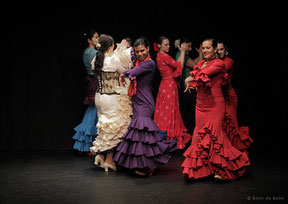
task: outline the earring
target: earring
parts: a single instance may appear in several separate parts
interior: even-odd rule
[[[225,55],[227,56],[228,55],[228,51],[225,51]]]

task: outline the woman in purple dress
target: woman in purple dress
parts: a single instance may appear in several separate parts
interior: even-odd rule
[[[151,90],[151,86],[156,69],[156,65],[149,55],[149,46],[148,41],[144,38],[139,38],[134,43],[134,47],[135,53],[138,59],[134,68],[130,70],[124,71],[122,75],[120,76],[121,84],[125,85],[124,77],[128,77],[131,81],[129,89],[130,96],[132,96],[133,115],[127,132],[123,137],[123,141],[119,145],[116,150],[113,160],[119,165],[132,170],[137,174],[142,175],[152,175],[154,169],[169,162],[171,158],[171,152],[177,150],[176,141],[163,141],[159,134],[159,128],[152,119],[154,110],[154,99]]]

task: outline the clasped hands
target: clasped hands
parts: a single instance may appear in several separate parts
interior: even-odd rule
[[[126,87],[127,81],[126,83],[125,77],[127,77],[123,74],[120,74],[119,78],[119,82],[122,87]]]

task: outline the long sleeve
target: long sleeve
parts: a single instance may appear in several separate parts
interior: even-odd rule
[[[163,57],[163,62],[170,66],[171,67],[175,69],[175,70],[172,76],[174,78],[176,78],[182,75],[182,70],[181,63],[175,60],[170,56],[168,54],[164,54]]]
[[[152,60],[149,60],[145,61],[138,66],[133,68],[134,69],[124,71],[123,74],[129,77],[129,78],[132,82],[135,75],[137,77],[148,72],[154,72],[155,70],[155,62]]]
[[[226,57],[223,61],[224,61],[225,67],[225,71],[227,72],[231,72],[234,64],[234,61],[230,58]]]

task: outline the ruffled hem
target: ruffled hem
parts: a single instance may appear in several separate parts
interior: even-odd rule
[[[92,142],[95,138],[95,136],[83,136],[85,137],[80,137],[80,139],[75,141],[73,148],[74,149],[79,151],[80,152],[90,152],[90,147],[92,146]]]
[[[186,144],[187,143],[191,140],[192,136],[185,132],[181,132],[183,133],[181,135],[177,134],[179,135],[167,135],[167,140],[174,140],[176,137],[177,141],[177,149],[181,149],[185,148]]]
[[[184,167],[183,174],[187,174],[189,178],[193,178],[196,179],[209,176],[209,175],[214,174],[220,175],[223,179],[232,180],[242,175],[245,171],[245,167],[250,165],[250,161],[246,153],[240,151],[231,145],[229,140],[223,135],[221,139],[219,138],[223,132],[216,132],[211,124],[208,124],[199,131],[191,145],[184,154],[186,158],[181,166]]]
[[[247,153],[248,153],[247,149],[248,149],[253,141],[253,140],[249,135],[249,127],[245,126],[243,126],[238,129],[236,127],[235,123],[232,118],[228,113],[226,113],[224,118],[223,125],[223,129],[231,142],[232,145],[238,149]]]
[[[151,132],[135,129],[130,129],[123,138],[124,139],[117,148],[115,153],[113,159],[117,164],[126,168],[132,169],[137,168],[143,169],[144,168],[156,168],[165,164],[169,162],[171,158],[171,153],[176,150],[176,141],[163,141],[160,136],[157,132]]]
[[[141,116],[139,116],[133,115],[131,122],[128,128],[132,128],[141,130],[154,131],[159,131],[159,129],[155,122],[149,117]]]
[[[96,126],[98,119],[97,114],[97,110],[95,106],[95,105],[91,106],[88,106],[86,110],[82,121],[79,125],[74,128],[75,131],[81,133],[82,135],[82,133],[89,136],[89,135],[96,136],[97,134],[97,130]],[[72,136],[75,137],[75,136],[76,135]]]
[[[82,124],[80,124],[73,129],[77,132],[73,137],[74,140],[76,138],[74,138],[77,133],[82,134],[89,136],[96,136],[97,134],[97,129],[95,124],[95,126],[90,124],[80,123]]]
[[[127,127],[129,123],[129,120],[127,121],[122,120],[122,123],[120,124],[110,123],[110,125],[108,124],[101,126],[97,124],[98,130],[98,136],[97,136],[95,141],[92,142],[93,146],[93,147],[89,148],[92,153],[96,153],[103,152],[116,147],[122,140],[123,135],[124,135],[127,130]],[[122,118],[118,119],[121,120],[121,119]]]
[[[95,139],[96,135],[88,135],[84,132],[78,131],[80,132],[76,132],[72,138],[75,140],[76,140],[74,144],[73,149],[77,150],[81,152],[89,152],[92,145],[92,141]]]

